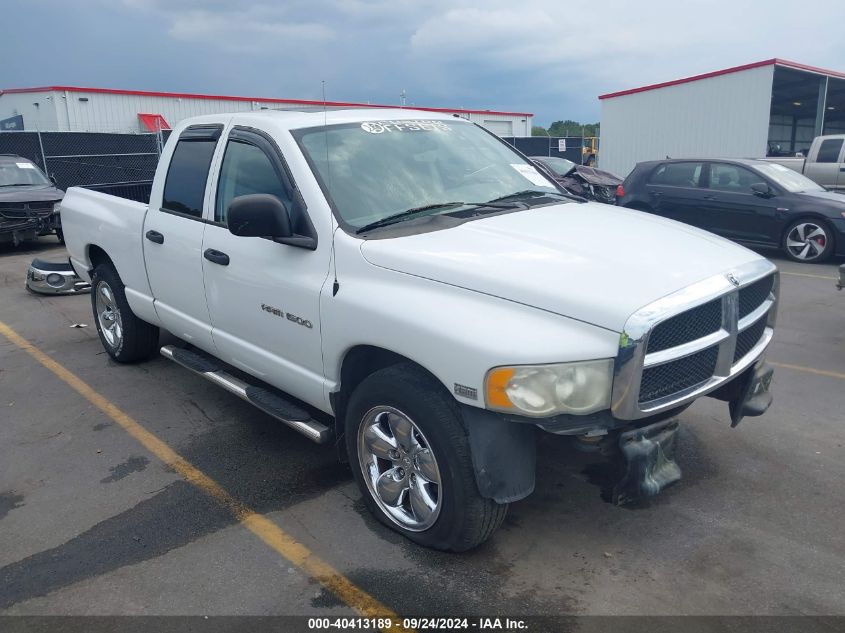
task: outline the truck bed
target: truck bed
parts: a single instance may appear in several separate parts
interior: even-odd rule
[[[799,173],[803,173],[806,159],[805,158],[791,157],[769,157],[761,159],[762,160],[778,164],[788,168]]]
[[[68,188],[61,205],[61,214],[66,244],[72,264],[79,275],[88,281],[100,249],[109,255],[127,288],[147,296],[151,294],[145,271],[143,248],[143,227],[148,205],[143,203],[79,187]]]

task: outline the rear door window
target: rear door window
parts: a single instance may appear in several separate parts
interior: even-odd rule
[[[827,139],[822,142],[818,152],[817,161],[819,163],[838,163],[840,153],[843,143],[843,139]]]
[[[164,188],[162,210],[174,212],[197,218],[202,218],[204,195],[211,162],[217,141],[216,137],[187,138],[179,139],[170,162]]]
[[[649,184],[656,185],[684,187],[698,187],[701,182],[701,176],[703,169],[703,163],[699,162],[676,162],[660,164],[652,173],[649,179]]]

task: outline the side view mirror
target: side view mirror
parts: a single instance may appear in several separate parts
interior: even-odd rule
[[[53,185],[57,186],[57,180],[55,176],[56,175],[51,174],[49,177],[50,182],[51,181]]]
[[[227,222],[229,231],[234,235],[244,237],[290,238],[293,234],[289,210],[276,196],[269,194],[253,194],[236,197],[230,203],[227,210]]]
[[[774,192],[767,183],[760,182],[751,184],[751,189],[754,195],[766,198],[772,197],[774,194]]]

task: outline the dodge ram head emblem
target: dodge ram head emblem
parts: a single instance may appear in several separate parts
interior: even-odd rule
[[[727,272],[726,277],[731,284],[738,287],[740,284],[740,282],[733,273],[728,273]]]

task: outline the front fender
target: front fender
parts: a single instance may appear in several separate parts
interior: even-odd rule
[[[522,304],[411,275],[373,266],[359,257],[344,265],[343,254],[338,252],[338,293],[324,292],[321,298],[321,325],[327,393],[337,390],[343,359],[347,351],[359,345],[367,345],[386,349],[414,361],[435,376],[461,404],[484,408],[484,377],[489,369],[501,365],[563,362],[615,357],[618,350],[618,333]]]

